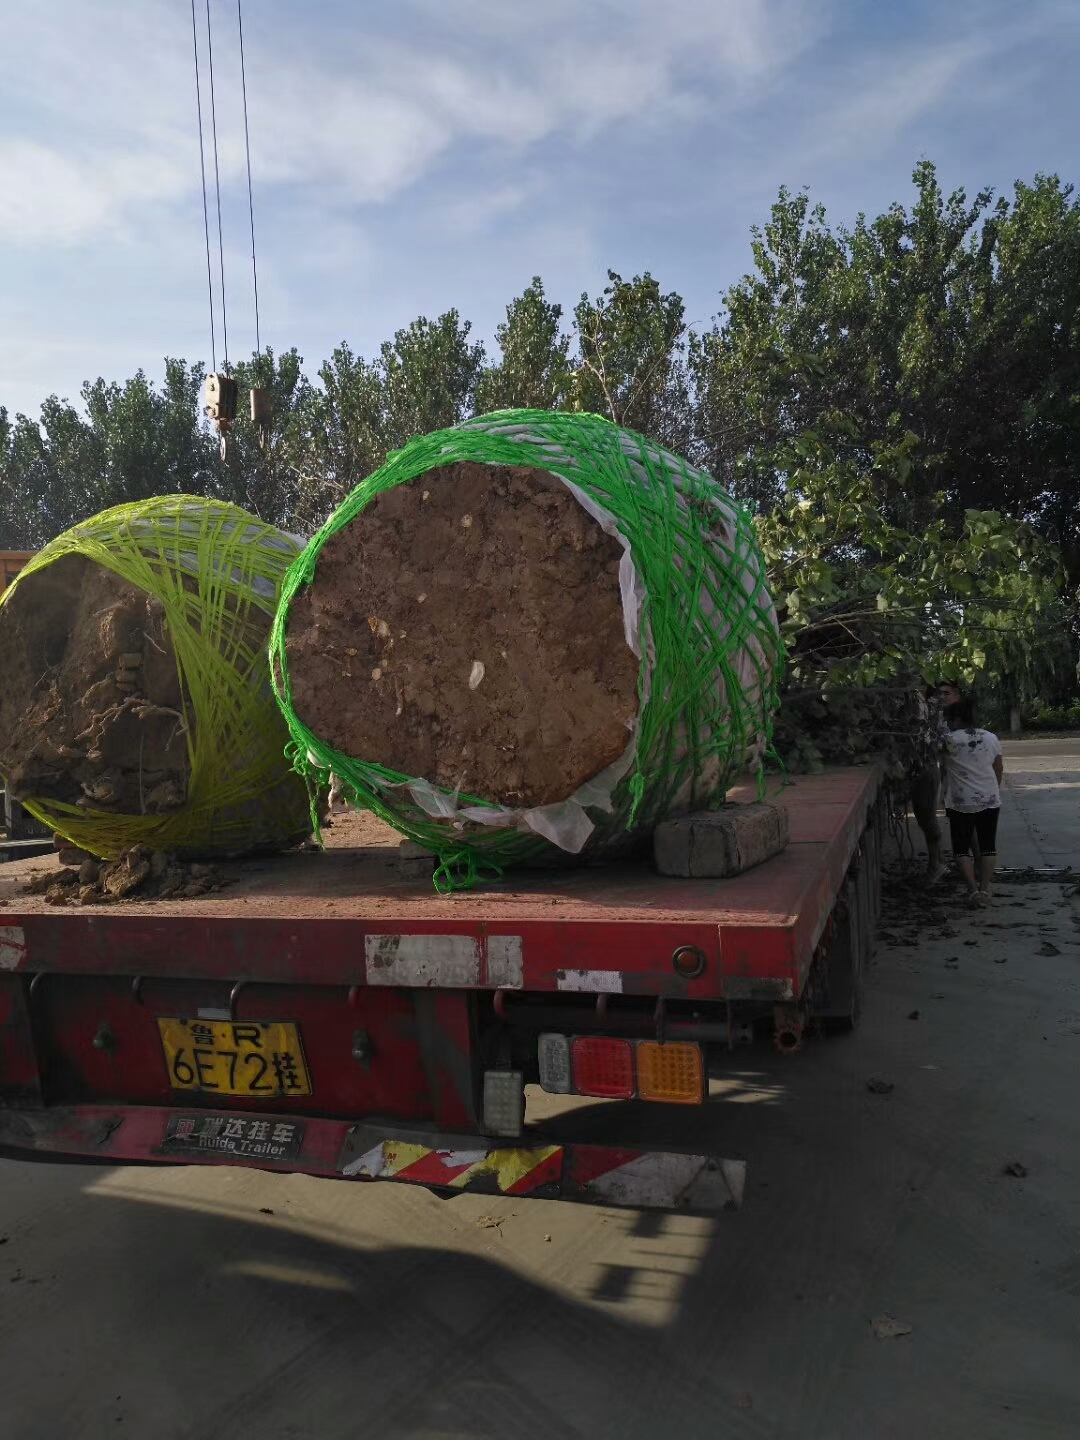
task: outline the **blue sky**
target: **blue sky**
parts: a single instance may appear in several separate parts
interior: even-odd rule
[[[1076,179],[1080,102],[1080,4],[1075,0],[890,0],[364,0],[245,0],[244,17],[263,343],[300,349],[310,374],[342,339],[365,355],[412,318],[456,306],[488,342],[507,302],[538,273],[568,312],[582,292],[602,289],[608,266],[628,275],[647,269],[687,299],[688,320],[707,324],[725,288],[749,268],[749,225],[765,218],[779,186],[807,187],[837,222],[911,198],[910,170],[921,157],[936,160],[945,186],[1010,188],[1041,170]],[[7,8],[0,62],[0,405],[33,414],[49,392],[75,399],[84,378],[124,379],[141,366],[158,378],[165,354],[208,361],[210,346],[189,0],[36,0]],[[212,0],[231,357],[255,348],[234,0]],[[206,0],[196,0],[204,38]]]

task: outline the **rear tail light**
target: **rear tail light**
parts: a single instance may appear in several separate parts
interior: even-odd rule
[[[636,1047],[638,1093],[642,1099],[658,1100],[673,1103],[697,1104],[702,1102],[704,1094],[704,1071],[701,1048],[695,1044],[678,1042],[662,1044],[652,1041],[638,1041]]]
[[[575,1037],[571,1042],[572,1075],[576,1090],[581,1094],[603,1098],[632,1099],[636,1094],[633,1047],[630,1041],[624,1039]]]
[[[576,1094],[600,1098],[629,1099],[636,1098],[669,1103],[700,1104],[706,1099],[703,1051],[697,1043],[632,1040],[610,1037],[572,1037],[549,1031],[538,1036],[539,1080],[544,1091],[555,1094]]]
[[[540,1035],[538,1045],[539,1074],[541,1087],[549,1093],[566,1094],[572,1093],[573,1087],[571,1072],[570,1040],[560,1033],[546,1033]]]

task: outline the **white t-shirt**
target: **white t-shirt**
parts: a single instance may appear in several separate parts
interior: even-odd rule
[[[997,736],[988,731],[976,728],[951,731],[944,741],[945,807],[966,814],[1000,807],[1000,789],[992,764],[1002,752]]]

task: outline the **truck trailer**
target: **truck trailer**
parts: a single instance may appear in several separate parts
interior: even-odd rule
[[[241,1165],[347,1179],[415,1183],[449,1194],[466,1190],[706,1212],[741,1204],[747,1158],[684,1142],[709,1102],[710,1083],[738,1064],[740,1045],[767,1030],[794,1067],[806,1036],[854,1027],[878,915],[884,808],[880,772],[867,766],[796,777],[774,799],[789,811],[790,841],[783,853],[732,879],[681,879],[659,876],[648,859],[523,872],[468,890],[441,895],[388,830],[370,842],[231,862],[220,867],[224,887],[197,898],[56,906],[25,888],[46,861],[22,860],[0,867],[0,1155],[104,1163]],[[661,1134],[679,1111],[678,1143],[641,1144],[642,1128]],[[747,785],[732,800],[756,798]]]

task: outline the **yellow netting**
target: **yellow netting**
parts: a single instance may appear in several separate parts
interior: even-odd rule
[[[187,804],[172,813],[137,815],[82,808],[42,797],[23,799],[27,811],[75,844],[103,858],[114,858],[136,843],[193,857],[275,848],[298,841],[311,832],[306,786],[292,771],[283,751],[290,737],[270,688],[266,641],[284,576],[300,548],[296,541],[234,506],[179,494],[111,508],[60,535],[30,561],[2,597],[1,606],[22,584],[62,556],[76,554],[100,565],[161,600],[180,678],[190,773]]]

